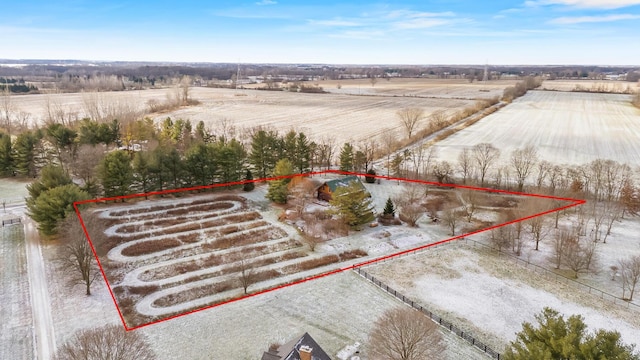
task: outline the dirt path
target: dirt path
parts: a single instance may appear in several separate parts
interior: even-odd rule
[[[36,358],[46,360],[52,358],[56,350],[53,321],[51,311],[51,302],[48,291],[44,261],[40,246],[40,239],[34,222],[29,218],[25,216],[25,236],[27,248],[27,258],[29,282],[32,306],[36,347]]]

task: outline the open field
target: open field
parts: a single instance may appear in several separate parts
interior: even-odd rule
[[[442,98],[477,99],[490,99],[494,97],[501,97],[506,87],[515,85],[516,80],[494,80],[486,82],[476,81],[472,83],[464,79],[435,79],[413,78],[393,78],[389,80],[383,79],[379,79],[373,87],[369,79],[345,80],[328,80],[315,82],[325,90],[333,93],[346,94],[380,95],[391,96],[408,96]]]
[[[1,228],[0,239],[0,293],[0,331],[0,359],[34,359],[34,349],[32,329],[33,323],[31,304],[29,293],[29,279],[27,275],[27,268],[25,238],[22,224],[18,224]]]
[[[26,187],[31,181],[26,181],[19,179],[5,178],[0,180],[0,202],[6,201],[6,205],[10,205],[12,203],[19,203],[23,202],[25,197],[29,195]]]
[[[235,90],[192,87],[190,96],[203,103],[152,116],[157,122],[167,117],[189,119],[194,123],[202,121],[215,132],[223,126],[233,126],[237,131],[263,126],[285,131],[292,129],[305,132],[316,140],[325,137],[334,137],[339,144],[348,141],[358,141],[378,136],[386,129],[393,128],[400,134],[404,133],[396,114],[397,110],[407,107],[418,107],[424,109],[426,117],[439,110],[451,114],[475,103],[475,99],[485,99],[500,95],[509,82],[489,85],[471,84],[460,81],[449,81],[445,83],[429,80],[424,85],[406,78],[406,82],[385,82],[374,94],[383,96],[352,96],[348,86],[343,94],[314,94],[249,90]],[[16,112],[24,111],[31,114],[30,122],[41,123],[47,116],[47,103],[55,113],[64,113],[66,118],[79,118],[90,116],[91,112],[110,113],[124,112],[142,114],[151,98],[162,102],[176,89],[153,89],[153,90],[95,93],[81,93],[13,96],[11,100]],[[430,98],[415,98],[414,95]]]
[[[502,151],[501,161],[506,162],[511,151],[531,144],[535,146],[541,159],[560,164],[580,164],[589,162],[597,158],[604,158],[635,165],[640,157],[640,145],[637,140],[640,135],[640,110],[631,105],[629,95],[531,91],[499,111],[486,117],[477,123],[436,144],[440,159],[454,162],[463,148],[486,142],[491,143]]]
[[[90,116],[89,108],[97,107],[103,112],[123,110],[141,113],[147,108],[147,101],[154,99],[160,101],[166,100],[168,94],[172,94],[175,89],[153,89],[149,90],[90,93],[35,94],[31,95],[15,95],[11,97],[11,102],[15,112],[25,112],[31,114],[30,121],[34,124],[41,124],[47,119],[49,110],[56,116],[62,113],[66,114],[64,118],[79,119]]]
[[[515,333],[521,330],[521,323],[525,321],[534,322],[534,316],[547,306],[555,309],[566,316],[577,314],[584,316],[586,324],[591,328],[602,328],[619,331],[625,343],[640,344],[640,322],[637,311],[616,306],[603,300],[598,296],[552,280],[524,267],[518,266],[508,259],[468,245],[449,244],[435,249],[431,249],[417,255],[401,258],[388,263],[368,267],[366,271],[428,308],[453,322],[462,329],[473,332],[476,337],[500,351],[511,341],[515,340]],[[405,274],[401,278],[396,274]]]
[[[439,111],[451,114],[476,102],[472,100],[420,98],[404,97],[357,96],[336,94],[316,94],[247,90],[210,89],[196,88],[193,96],[203,104],[189,107],[155,116],[157,122],[167,117],[189,119],[194,123],[202,121],[213,130],[220,129],[224,120],[238,130],[249,129],[259,126],[285,131],[293,129],[304,132],[313,139],[332,138],[339,144],[349,141],[359,141],[378,137],[387,129],[395,129],[399,135],[404,136],[404,130],[396,114],[398,110],[407,107],[418,107],[424,109],[426,116]],[[427,124],[417,125],[418,130]]]
[[[612,93],[631,93],[640,91],[640,83],[635,83],[624,81],[600,80],[545,80],[540,87],[541,90],[570,91],[584,91]]]

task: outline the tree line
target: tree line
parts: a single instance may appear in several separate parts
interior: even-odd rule
[[[253,172],[259,179],[273,176],[277,161],[287,159],[295,173],[305,173],[323,163],[330,166],[332,152],[310,140],[303,132],[290,131],[284,134],[271,130],[257,128],[253,130],[247,141],[241,141],[229,131],[214,134],[200,121],[195,127],[187,120],[167,118],[156,126],[150,119],[139,120],[123,125],[116,120],[109,122],[99,122],[86,118],[67,126],[59,123],[52,123],[40,129],[24,131],[12,140],[7,134],[0,134],[0,174],[7,176],[41,177],[30,186],[29,208],[36,221],[40,220],[40,209],[44,209],[55,200],[50,197],[64,198],[68,204],[74,198],[99,197],[110,197],[180,188],[201,186],[219,183],[230,183],[253,178]],[[39,227],[44,234],[56,233],[55,224],[47,224]]]

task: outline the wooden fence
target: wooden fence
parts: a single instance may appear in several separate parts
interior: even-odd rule
[[[471,334],[460,329],[451,323],[445,320],[441,317],[435,314],[426,308],[383,283],[368,273],[360,267],[354,269],[357,273],[373,283],[373,284],[402,301],[406,304],[421,312],[440,325],[468,342],[472,345],[479,349],[492,358],[496,359],[500,359],[500,354],[485,344],[474,338]]]
[[[21,222],[21,218],[14,218],[10,219],[2,220],[2,226],[4,227],[10,225],[16,224],[20,224]]]

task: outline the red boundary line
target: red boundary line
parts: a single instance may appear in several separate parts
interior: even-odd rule
[[[84,233],[89,242],[103,277],[108,286],[110,294],[126,331],[134,330],[180,317],[197,312],[242,300],[288,287],[328,276],[393,258],[409,253],[425,249],[504,226],[581,205],[587,201],[577,199],[493,189],[453,184],[447,184],[411,179],[378,175],[372,175],[334,170],[316,172],[233,182],[159,191],[93,199],[74,202],[73,206]],[[158,320],[133,327],[128,327],[109,283],[102,265],[87,230],[78,206],[93,203],[103,203],[120,200],[184,192],[245,184],[307,176],[329,174],[365,176],[381,179],[431,185],[440,187],[459,188],[503,194],[558,200],[572,202],[570,204],[479,230],[459,235],[433,243],[387,255],[360,263],[316,275],[289,283],[283,284],[246,295],[182,313]]]

